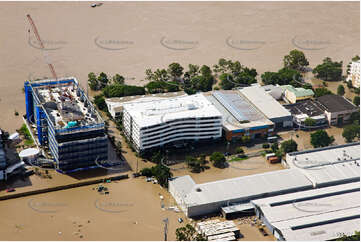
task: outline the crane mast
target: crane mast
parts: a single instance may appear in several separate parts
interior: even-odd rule
[[[39,43],[42,50],[45,50],[45,48],[34,22],[31,17],[30,14],[25,15],[27,16],[29,22],[32,27],[32,29]],[[57,81],[58,80],[54,67],[46,57],[44,52],[43,52],[46,63],[47,63],[50,70],[54,79]]]

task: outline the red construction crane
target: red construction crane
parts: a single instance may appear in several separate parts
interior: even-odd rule
[[[41,49],[45,50],[45,48],[39,34],[34,22],[29,14],[26,15],[28,19],[30,24],[31,24],[33,31],[40,45]],[[46,61],[53,76],[53,77],[56,81],[58,80],[57,77],[55,70],[53,66],[47,58],[46,59],[45,52],[43,52],[45,60]]]

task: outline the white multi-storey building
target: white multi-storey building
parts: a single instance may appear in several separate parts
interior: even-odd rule
[[[347,78],[347,81],[351,81],[353,86],[357,88],[361,87],[360,86],[360,66],[361,68],[360,60],[351,63],[350,73]]]
[[[138,152],[144,150],[169,144],[192,140],[210,140],[222,137],[222,115],[201,93],[196,95],[182,96],[157,100],[141,100],[123,105],[123,125],[124,133],[132,143]]]

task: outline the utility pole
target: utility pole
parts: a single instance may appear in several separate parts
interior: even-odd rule
[[[138,155],[136,155],[137,159],[136,168],[136,173],[138,173],[138,159],[139,159]]]
[[[168,218],[167,218],[163,220],[164,224],[164,241],[167,241],[167,237],[168,227]]]

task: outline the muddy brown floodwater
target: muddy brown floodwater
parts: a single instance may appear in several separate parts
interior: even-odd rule
[[[0,37],[0,127],[12,131],[21,126],[22,121],[20,117],[14,115],[15,110],[21,114],[25,113],[24,96],[22,89],[24,80],[51,76],[46,61],[52,61],[58,76],[75,76],[85,86],[88,73],[92,71],[96,73],[103,71],[111,76],[120,72],[126,79],[127,84],[143,84],[145,69],[166,68],[171,62],[178,62],[186,67],[189,63],[213,65],[222,57],[240,61],[244,65],[256,68],[259,75],[266,71],[277,71],[282,65],[283,56],[293,49],[297,48],[304,51],[312,67],[320,63],[325,56],[344,62],[345,66],[360,50],[359,2],[169,2],[106,2],[101,7],[91,8],[89,2],[0,2],[0,25],[2,33]],[[47,51],[40,51],[34,36],[28,33],[30,27],[25,14],[31,15],[45,44]]]
[[[110,75],[118,73],[124,76],[128,84],[144,85],[145,68],[166,68],[171,62],[178,62],[185,67],[188,63],[213,66],[221,58],[238,60],[243,64],[257,69],[259,75],[266,71],[277,71],[282,65],[282,58],[291,50],[297,48],[305,52],[312,68],[320,63],[326,55],[345,64],[360,51],[359,2],[146,2],[105,2],[102,7],[91,8],[89,2],[0,2],[0,128],[13,132],[22,125],[22,117],[14,115],[15,111],[25,114],[24,96],[22,89],[24,80],[51,77],[46,62],[52,62],[59,77],[74,76],[85,86],[88,72],[104,72]],[[100,195],[90,186],[4,201],[0,201],[0,216],[1,239],[8,240],[163,240],[163,219],[169,218],[168,240],[174,240],[179,217],[185,219],[183,214],[162,209],[159,194],[163,194],[166,204],[172,204],[169,194],[158,185],[147,183],[142,178],[132,179],[106,184],[110,191],[110,195]],[[200,174],[191,174],[195,181],[199,183],[274,170],[283,168],[279,165],[268,165],[262,156],[240,162],[232,163],[232,167],[223,170],[212,168]],[[30,27],[25,14],[31,14],[47,49],[41,52],[33,35],[28,32]],[[244,240],[261,240],[266,239],[251,225],[241,225],[241,231],[245,236]],[[54,178],[54,182],[33,178],[33,185],[47,186],[59,182],[68,182],[69,178],[58,179]],[[136,159],[129,151],[124,154],[134,171]],[[174,171],[175,175],[189,174],[187,170]],[[149,162],[138,167],[150,166]],[[340,130],[328,130],[336,133]]]

